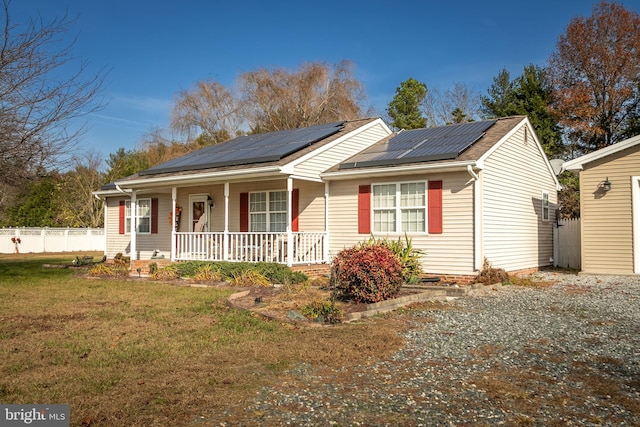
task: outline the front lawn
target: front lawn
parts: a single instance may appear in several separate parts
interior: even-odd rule
[[[71,425],[180,425],[193,423],[202,416],[209,420],[242,424],[244,408],[261,386],[282,381],[287,369],[301,362],[334,367],[357,365],[371,359],[389,355],[402,344],[396,331],[403,326],[395,321],[375,319],[365,323],[322,327],[301,327],[282,322],[265,320],[249,313],[228,308],[225,299],[234,289],[188,287],[134,280],[86,278],[73,269],[42,268],[42,264],[71,262],[78,254],[0,255],[0,402],[27,404],[70,404]],[[231,419],[215,418],[224,411],[233,414]]]

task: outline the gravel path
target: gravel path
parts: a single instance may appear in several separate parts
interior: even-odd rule
[[[406,314],[412,326],[405,334],[406,344],[389,361],[373,361],[370,365],[336,371],[301,366],[291,372],[292,380],[277,387],[262,390],[253,406],[246,410],[256,425],[335,426],[531,425],[640,425],[640,277],[584,276],[548,273],[538,273],[532,277],[556,282],[552,287],[538,288],[508,286],[485,296],[459,299],[446,304],[444,309],[424,310]]]

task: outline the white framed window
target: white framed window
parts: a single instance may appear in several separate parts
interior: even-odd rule
[[[547,192],[542,192],[542,220],[545,221],[549,221],[550,217],[549,206],[549,193]]]
[[[138,234],[151,234],[151,199],[139,199],[136,201],[138,222],[137,231]],[[127,200],[125,203],[125,233],[130,235],[131,231],[132,217],[131,201]]]
[[[425,181],[412,182],[372,184],[372,199],[373,228],[374,232],[397,232],[418,233],[426,231],[427,208],[427,197],[426,192],[427,186]]]
[[[287,191],[269,191],[267,192],[258,192],[249,194],[249,230],[252,232],[282,232],[286,231],[287,221]]]

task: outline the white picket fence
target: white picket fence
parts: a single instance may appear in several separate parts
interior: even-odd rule
[[[579,219],[558,220],[557,227],[554,227],[554,265],[557,267],[581,270],[581,236],[580,219]]]
[[[106,238],[104,229],[100,228],[0,228],[0,253],[32,253],[55,252],[96,251],[104,251],[106,244]]]

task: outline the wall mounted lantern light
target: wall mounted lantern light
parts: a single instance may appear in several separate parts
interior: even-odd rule
[[[611,190],[611,183],[607,177],[603,183],[602,182],[602,187],[605,192],[607,192]]]

